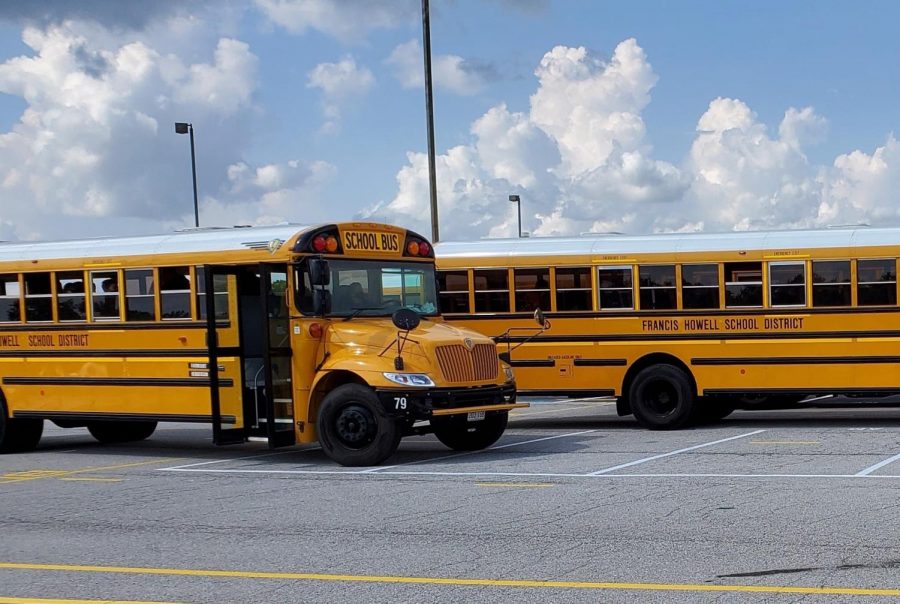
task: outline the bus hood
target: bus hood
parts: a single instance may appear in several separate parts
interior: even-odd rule
[[[394,326],[390,318],[357,318],[350,321],[334,321],[327,331],[329,344],[351,348],[364,349],[368,355],[376,351],[376,355],[387,349],[386,355],[395,356],[397,348],[397,336],[403,333]],[[448,325],[442,322],[435,322],[423,319],[419,326],[408,333],[407,340],[403,345],[403,355],[432,356],[435,348],[447,345],[466,345],[470,347],[479,344],[495,345],[492,339],[473,331]]]

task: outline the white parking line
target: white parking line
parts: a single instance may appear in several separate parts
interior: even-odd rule
[[[764,432],[764,429],[754,431],[744,434],[697,445],[645,458],[593,472],[589,474],[594,476],[605,474],[629,467],[649,462],[655,460],[710,446],[755,435]]]
[[[446,455],[434,458],[422,459],[390,466],[383,466],[361,471],[360,473],[384,473],[383,471],[398,467],[443,460],[481,453],[486,451],[497,450],[515,446],[580,435],[595,432],[598,430],[587,430],[578,432],[559,435],[524,441],[515,442],[502,445],[494,446],[479,450]]]
[[[183,465],[165,468],[159,468],[156,470],[181,470],[201,466],[243,460],[282,455],[292,453],[299,453],[317,450],[320,448],[315,446],[314,448],[302,449],[293,448],[289,450],[285,450],[254,455],[231,458],[227,458]]]
[[[627,474],[593,474],[538,472],[508,472],[474,471],[466,472],[415,470],[389,470],[376,474],[364,471],[344,470],[281,470],[259,469],[218,469],[196,468],[162,468],[161,470],[191,473],[281,475],[343,475],[366,476],[435,476],[458,477],[495,477],[546,478],[607,479],[685,478],[690,479],[709,478],[784,479],[864,479],[868,480],[881,479],[900,479],[900,475],[878,475],[860,476],[856,474],[743,474],[689,473]]]
[[[897,455],[882,461],[859,472],[854,476],[868,476],[873,472],[899,459],[900,459],[900,454]]]

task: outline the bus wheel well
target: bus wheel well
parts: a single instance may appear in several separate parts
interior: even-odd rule
[[[653,353],[640,358],[633,363],[627,371],[622,385],[621,396],[617,402],[617,411],[619,415],[626,415],[631,413],[631,408],[628,396],[632,384],[636,376],[644,369],[653,365],[670,365],[679,369],[685,373],[689,380],[695,397],[697,393],[697,385],[693,375],[689,368],[678,358],[669,354],[661,353]]]
[[[310,396],[309,414],[307,420],[314,425],[318,416],[318,411],[322,401],[329,392],[338,387],[345,384],[352,383],[368,386],[368,384],[358,375],[350,371],[342,370],[334,370],[325,375],[316,385],[314,390]]]

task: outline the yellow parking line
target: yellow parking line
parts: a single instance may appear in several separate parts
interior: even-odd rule
[[[235,578],[371,583],[532,588],[602,590],[678,591],[685,592],[733,592],[756,593],[832,595],[889,596],[900,597],[900,588],[805,587],[797,586],[657,583],[602,582],[578,581],[460,578],[334,574],[190,569],[49,564],[39,564],[0,562],[0,569],[106,573],[150,575]]]
[[[533,488],[542,488],[556,486],[551,483],[536,483],[514,482],[476,482],[475,485],[482,487],[510,487]]]
[[[163,602],[111,600],[84,600],[62,599],[30,598],[16,598],[0,596],[0,604],[178,604],[171,602]]]
[[[0,476],[3,479],[0,484],[7,483],[29,481],[50,478],[63,478],[78,474],[93,473],[126,468],[165,463],[179,460],[183,458],[163,458],[147,461],[79,469],[75,470],[34,470],[19,472],[8,473]]]

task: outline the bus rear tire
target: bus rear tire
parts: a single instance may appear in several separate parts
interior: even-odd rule
[[[87,424],[88,431],[98,441],[105,444],[110,444],[139,441],[147,438],[153,434],[157,426],[157,422],[153,421],[94,421]]]
[[[345,384],[334,389],[324,397],[317,417],[317,430],[320,443],[327,456],[342,466],[372,466],[377,465],[395,453],[402,435],[402,427],[399,422],[387,415],[374,392],[368,387],[358,384]]]
[[[629,398],[632,410],[637,420],[643,427],[653,430],[668,430],[681,428],[691,422],[695,397],[690,379],[683,371],[671,365],[653,365],[640,371],[629,388]]]
[[[475,422],[468,422],[465,414],[433,418],[430,421],[433,431],[438,440],[450,449],[462,451],[472,451],[484,449],[495,443],[502,435],[507,427],[508,419],[508,411],[488,412],[483,420]]]
[[[699,424],[705,424],[717,422],[725,418],[736,410],[734,400],[729,397],[703,397],[695,400],[692,421]]]

